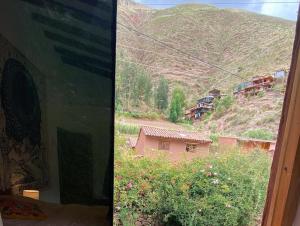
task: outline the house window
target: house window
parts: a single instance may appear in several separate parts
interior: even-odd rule
[[[168,141],[159,141],[158,148],[160,150],[169,150],[170,144],[170,142]]]
[[[195,144],[187,144],[186,147],[186,151],[189,152],[196,152],[197,148],[197,145]]]

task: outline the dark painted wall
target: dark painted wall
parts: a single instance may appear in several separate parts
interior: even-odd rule
[[[35,68],[37,76],[33,75],[34,82],[38,89],[41,105],[41,138],[42,154],[46,163],[46,171],[42,172],[48,185],[41,188],[41,198],[47,201],[60,202],[60,178],[63,178],[59,169],[58,140],[58,128],[78,134],[87,134],[91,139],[90,147],[91,153],[93,174],[92,183],[92,196],[95,200],[112,199],[112,171],[113,163],[112,159],[113,141],[114,81],[115,51],[115,35],[116,1],[78,0],[10,0],[8,1],[0,1],[0,33],[14,51],[0,52],[0,73],[2,72],[4,63],[8,58],[16,58]],[[3,43],[0,38],[0,50]],[[77,161],[75,152],[73,158]]]

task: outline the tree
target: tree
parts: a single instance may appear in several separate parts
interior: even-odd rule
[[[183,91],[180,87],[176,87],[173,91],[172,93],[172,97],[170,105],[170,112],[169,119],[173,122],[177,122],[183,115],[185,104],[185,96]]]
[[[161,75],[158,86],[156,90],[155,97],[155,104],[158,110],[163,110],[167,109],[168,105],[168,98],[169,88],[168,81],[162,76]]]
[[[140,107],[142,102],[144,102],[150,107],[153,96],[152,88],[153,88],[151,76],[142,68],[135,64],[119,61],[120,57],[118,55],[117,59],[116,82],[116,109],[119,110],[131,111],[135,107]]]
[[[152,82],[151,77],[147,74],[145,70],[139,68],[135,83],[133,87],[133,96],[134,104],[137,106],[139,106],[141,102],[142,101],[143,101],[148,105],[150,105],[152,94]]]

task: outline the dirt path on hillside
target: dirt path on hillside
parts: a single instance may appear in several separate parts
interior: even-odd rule
[[[123,123],[132,124],[140,126],[149,126],[163,128],[171,129],[176,130],[186,130],[186,128],[184,126],[173,123],[168,121],[160,120],[151,120],[139,119],[123,118],[119,118],[115,120],[118,121],[116,122]]]

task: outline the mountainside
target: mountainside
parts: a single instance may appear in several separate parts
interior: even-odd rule
[[[294,38],[295,22],[233,9],[221,9],[207,5],[193,4],[181,5],[167,9],[155,10],[127,0],[119,1],[118,14],[117,63],[121,68],[123,64],[137,65],[145,70],[155,82],[162,75],[168,80],[171,89],[178,84],[184,89],[188,106],[192,106],[196,100],[205,95],[211,88],[217,88],[226,94],[232,94],[233,87],[256,76],[270,74],[279,69],[289,69]],[[274,139],[276,137],[281,111],[284,93],[282,91],[284,84],[278,84],[275,88],[258,96],[234,100],[231,106],[220,114],[214,113],[206,117],[204,121],[195,124],[194,128],[210,133],[220,132],[230,134],[240,135],[247,130],[258,129],[269,131]],[[138,109],[147,109],[140,105]]]
[[[289,68],[293,43],[295,23],[293,22],[238,10],[220,9],[211,6],[198,4],[182,5],[173,8],[160,10],[153,10],[129,1],[121,1],[118,10],[118,22],[169,45],[168,47],[157,41],[152,40],[118,24],[118,52],[124,53],[128,61],[137,63],[150,72],[153,77],[164,75],[172,84],[178,83],[187,88],[187,97],[203,95],[210,87],[217,87],[226,91],[246,78],[271,73],[280,68]],[[236,75],[218,69],[200,61],[202,60],[219,67]]]

